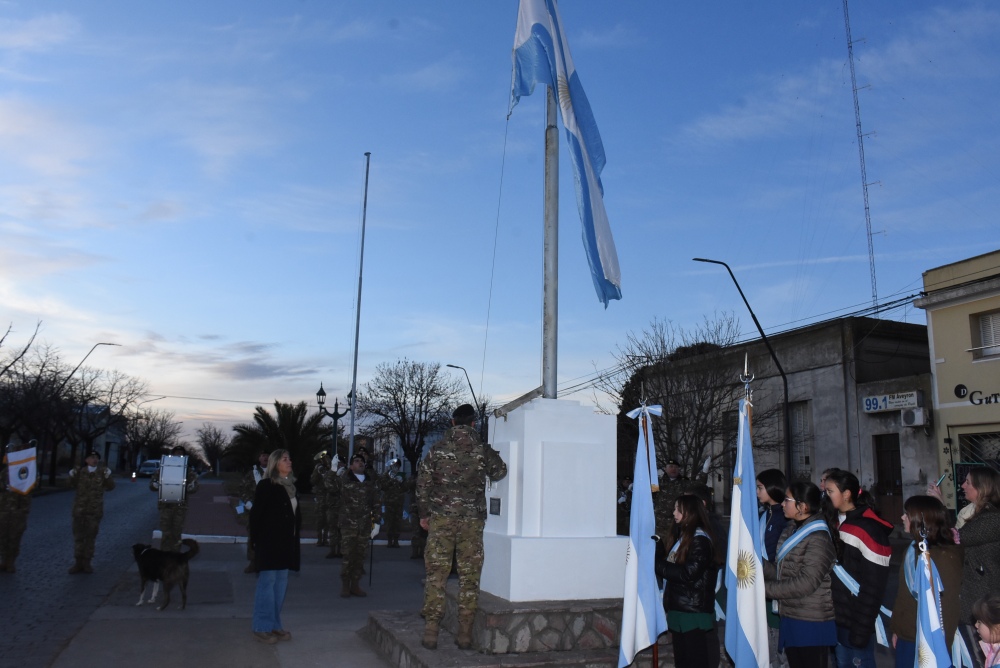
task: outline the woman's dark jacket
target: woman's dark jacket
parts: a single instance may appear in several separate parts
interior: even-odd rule
[[[764,535],[764,543],[767,553],[767,560],[775,564],[779,540],[783,532],[788,521],[780,504],[769,504],[764,511],[765,528]]]
[[[894,525],[879,517],[870,507],[857,507],[847,513],[839,528],[839,562],[856,581],[861,589],[856,597],[839,578],[833,577],[832,592],[837,626],[846,630],[850,645],[857,648],[866,647],[875,631],[875,623],[880,610],[889,576],[889,564],[892,550],[888,539]]]
[[[990,504],[986,504],[959,529],[960,542],[965,551],[961,597],[961,623],[973,623],[971,612],[973,604],[981,597],[992,592],[1000,591],[1000,511]]]
[[[659,551],[655,561],[655,574],[667,581],[664,597],[664,610],[701,613],[714,612],[717,567],[714,561],[713,546],[712,541],[705,535],[694,535],[683,563],[668,562],[666,550]]]
[[[292,502],[283,485],[265,477],[257,486],[250,514],[250,535],[259,570],[289,570],[298,571],[300,567],[300,548],[301,508],[300,504],[293,510]]]

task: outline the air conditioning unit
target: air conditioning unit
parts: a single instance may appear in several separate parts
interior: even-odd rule
[[[915,427],[924,426],[927,422],[927,417],[923,408],[909,408],[901,410],[901,420],[903,425],[909,427]]]

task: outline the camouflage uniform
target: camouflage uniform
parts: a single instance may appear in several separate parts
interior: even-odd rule
[[[180,551],[182,533],[187,511],[187,496],[198,491],[198,479],[192,468],[188,466],[186,472],[186,482],[185,501],[179,502],[170,502],[158,501],[159,519],[159,524],[161,532],[161,538],[160,549],[166,551]],[[149,487],[151,491],[159,491],[159,471],[152,476]]]
[[[316,516],[317,547],[321,547],[329,545],[328,534],[328,520],[325,508],[326,504],[325,500],[326,494],[324,479],[328,469],[323,463],[317,463],[310,477],[314,498],[315,518]]]
[[[94,471],[90,471],[90,467],[85,465],[74,468],[69,475],[69,487],[77,490],[72,511],[73,525],[75,566],[70,570],[74,572],[91,572],[90,563],[93,558],[96,539],[103,514],[104,492],[114,489],[115,483],[108,468],[101,466],[96,466]]]
[[[343,556],[341,575],[343,579],[356,583],[362,575],[366,551],[374,524],[380,521],[380,510],[375,478],[367,473],[363,482],[355,474],[348,470],[340,479],[341,486],[339,523]]]
[[[382,501],[385,511],[385,527],[387,535],[388,547],[393,548],[398,548],[402,522],[402,516],[406,485],[398,471],[390,470],[383,474],[379,480],[379,485],[382,495]]]
[[[329,534],[329,543],[330,549],[327,558],[342,558],[341,543],[341,532],[339,527],[341,502],[340,498],[343,473],[332,470],[324,472],[323,481],[325,493],[323,504],[323,510],[326,515]]]
[[[693,481],[682,475],[672,479],[666,476],[662,477],[659,483],[659,491],[653,495],[655,519],[657,534],[666,539],[669,546],[673,541],[674,520],[673,516],[674,506],[678,497],[689,492],[691,488],[699,483],[703,484],[707,483],[707,473],[700,472]]]
[[[31,504],[31,495],[24,495],[9,488],[8,470],[6,456],[0,462],[0,572],[15,573],[15,562],[19,552],[21,539],[27,527],[27,522]]]
[[[483,533],[486,517],[485,481],[487,477],[495,481],[506,477],[507,469],[498,452],[482,442],[476,430],[471,425],[460,425],[449,429],[422,461],[417,486],[417,497],[421,516],[429,520],[429,530],[425,555],[426,581],[422,614],[428,623],[437,626],[444,614],[445,585],[451,570],[454,556],[457,561],[459,580],[458,614],[460,624],[470,624],[477,608],[481,572],[483,561]]]

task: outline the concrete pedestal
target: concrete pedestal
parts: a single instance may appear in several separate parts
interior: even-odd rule
[[[616,536],[616,418],[598,413],[576,401],[538,398],[512,411],[505,420],[498,419],[492,440],[508,467],[508,476],[487,490],[489,512],[484,535],[485,559],[481,582],[482,590],[510,602],[622,598],[628,537]]]

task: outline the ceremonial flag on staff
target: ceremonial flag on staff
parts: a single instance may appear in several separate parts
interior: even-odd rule
[[[729,541],[725,575],[727,590],[725,645],[736,666],[743,668],[768,668],[769,658],[763,571],[761,561],[761,542],[757,509],[756,484],[750,429],[750,403],[745,399],[740,402],[740,417],[737,458],[734,474]]]
[[[942,622],[939,593],[942,587],[937,569],[926,551],[919,556],[916,572],[917,611],[915,668],[951,668],[952,661]]]
[[[610,299],[621,299],[621,282],[617,253],[603,201],[603,188],[600,177],[605,164],[604,149],[590,105],[574,66],[555,0],[521,0],[514,44],[511,111],[522,95],[531,95],[537,82],[553,86],[566,134],[575,178],[577,201],[583,229],[583,241],[597,294],[606,307]]]
[[[37,483],[36,454],[36,448],[29,448],[21,450],[9,452],[6,456],[8,467],[8,480],[10,489],[23,495],[29,494],[35,487]]]
[[[619,668],[630,665],[633,661],[636,653],[656,642],[659,635],[667,630],[666,617],[656,579],[654,562],[655,544],[651,537],[656,533],[652,496],[652,472],[656,471],[655,448],[651,435],[651,415],[661,416],[662,406],[642,406],[628,413],[629,418],[640,418],[640,431],[634,467],[629,543],[626,562],[619,662]]]

